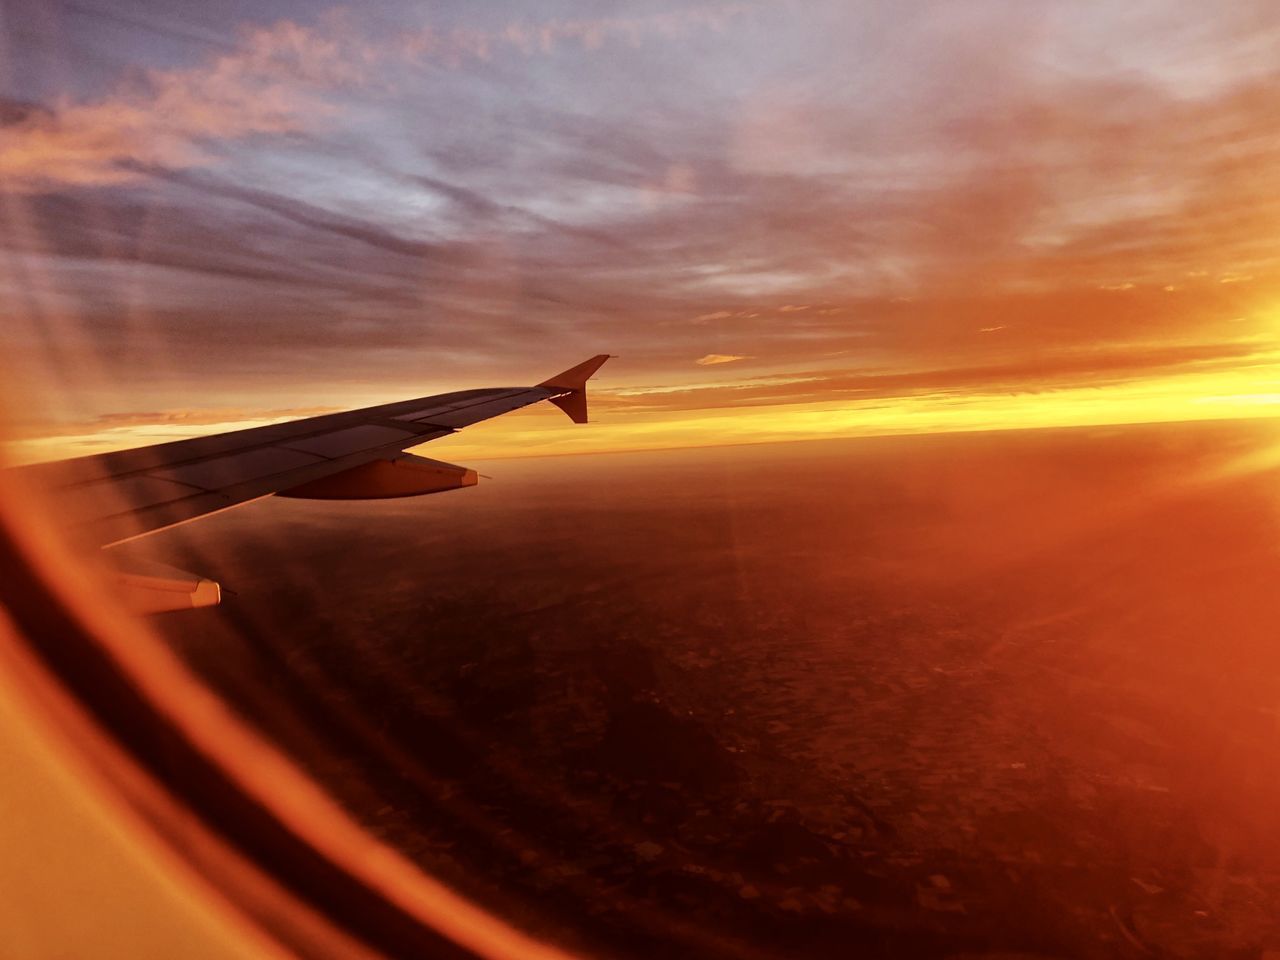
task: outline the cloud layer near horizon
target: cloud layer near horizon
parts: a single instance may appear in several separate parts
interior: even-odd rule
[[[104,414],[192,408],[334,406],[474,382],[525,381],[599,349],[624,355],[608,372],[624,403],[660,418],[677,407],[822,403],[850,397],[1041,390],[1136,381],[1207,363],[1258,373],[1280,325],[1273,231],[1280,205],[1280,77],[1272,56],[1280,25],[1261,2],[1213,12],[1170,0],[1123,12],[1106,3],[819,3],[633,4],[626,17],[599,17],[592,3],[472,6],[379,4],[321,13],[297,4],[253,7],[254,22],[168,11],[111,3],[70,10],[33,45],[4,23],[8,48],[60,63],[6,78],[0,117],[1,263],[6,354],[47,418],[85,424]]]

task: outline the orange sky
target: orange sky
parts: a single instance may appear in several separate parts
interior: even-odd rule
[[[380,5],[318,12],[302,4],[266,3],[247,14],[228,3],[133,22],[108,4],[33,21],[38,43],[9,37],[0,69],[0,308],[14,459],[30,460],[89,453],[462,387],[530,383],[597,351],[619,354],[595,382],[594,425],[574,430],[553,410],[524,412],[436,445],[436,455],[480,458],[867,434],[1273,415],[1280,407],[1280,267],[1273,242],[1280,183],[1275,17],[1259,2],[1216,11],[1167,0],[1124,11],[1105,3],[946,4],[760,3],[635,5],[624,18],[593,18],[566,0],[533,17],[519,4]]]

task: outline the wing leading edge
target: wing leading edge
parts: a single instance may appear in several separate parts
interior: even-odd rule
[[[44,490],[78,537],[91,545],[110,546],[270,495],[325,499],[363,499],[416,496],[475,485],[475,471],[402,452],[406,449],[456,432],[462,428],[548,399],[577,423],[587,422],[586,383],[610,356],[598,355],[532,387],[497,387],[448,393],[232,432],[22,468],[28,482]]]

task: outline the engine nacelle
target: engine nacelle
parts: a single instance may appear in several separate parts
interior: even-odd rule
[[[391,458],[373,461],[330,476],[323,477],[277,493],[280,497],[331,500],[386,499],[418,496],[477,485],[478,474],[473,469],[404,453]]]

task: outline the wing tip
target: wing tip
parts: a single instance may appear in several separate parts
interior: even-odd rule
[[[600,369],[606,361],[614,357],[614,355],[603,354],[597,355],[543,381],[537,385],[542,387],[572,391],[580,391],[585,389],[586,382]]]
[[[586,393],[586,382],[614,355],[602,354],[591,358],[538,384],[539,387],[559,391],[558,395],[548,398],[552,403],[563,411],[574,423],[583,424],[588,422],[588,411]]]

